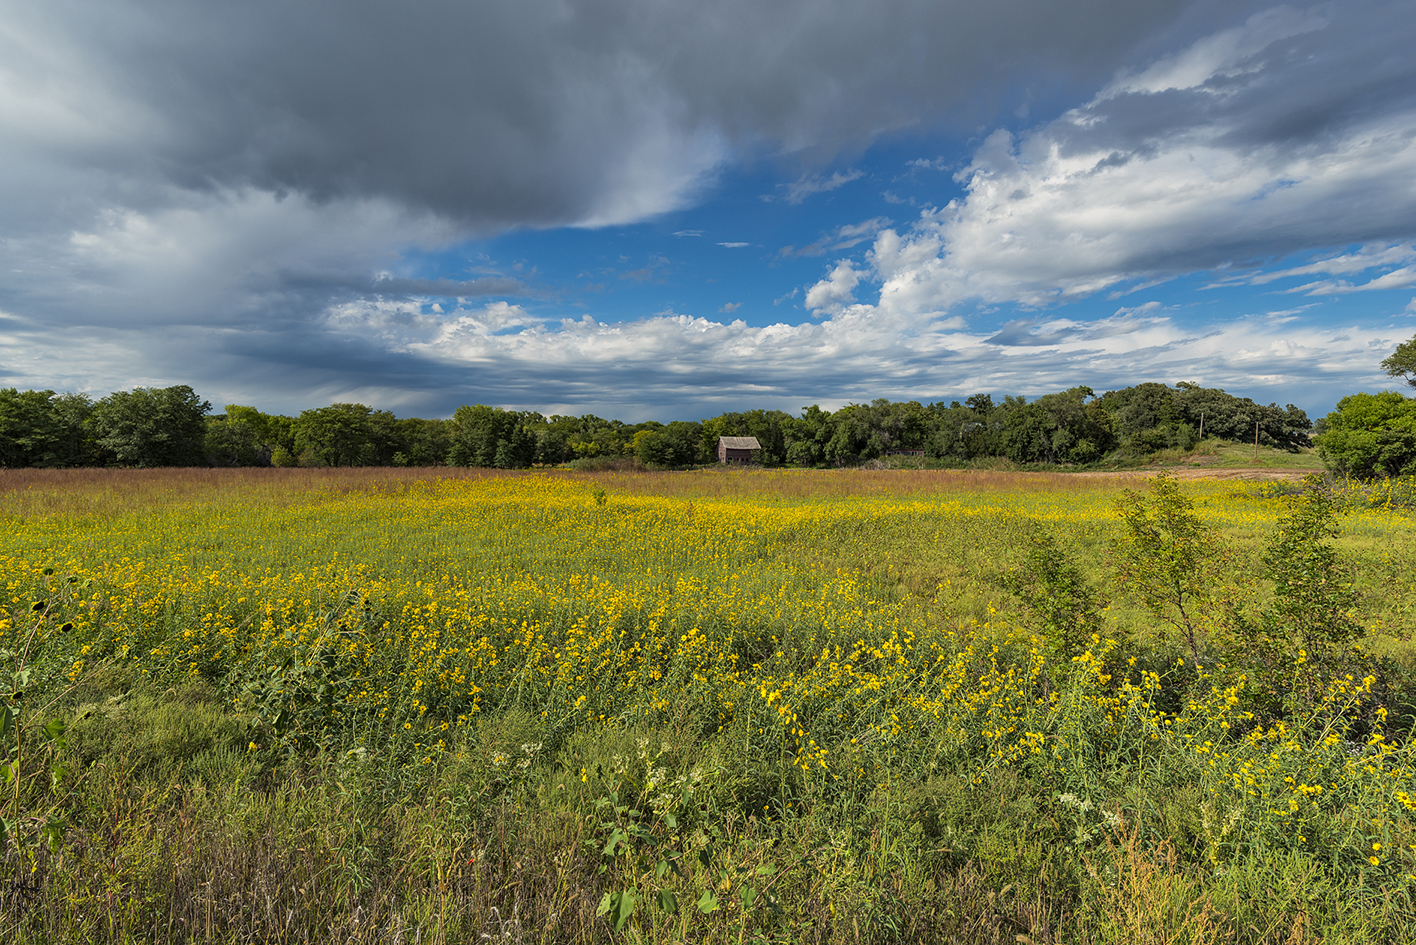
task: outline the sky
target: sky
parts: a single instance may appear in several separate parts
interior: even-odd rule
[[[188,383],[218,409],[235,402],[285,414],[344,401],[433,418],[467,403],[634,420],[698,419],[737,409],[835,407],[880,397],[924,402],[1187,380],[1324,416],[1344,394],[1396,387],[1379,365],[1416,325],[1416,0],[1280,5],[1235,0],[933,0],[693,0],[245,0],[237,5],[173,0],[0,0],[0,386],[90,392]]]

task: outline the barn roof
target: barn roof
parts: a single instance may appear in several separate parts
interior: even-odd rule
[[[720,447],[731,449],[762,449],[756,437],[723,436],[718,439]]]

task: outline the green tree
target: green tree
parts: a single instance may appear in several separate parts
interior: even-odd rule
[[[641,463],[652,468],[677,468],[697,464],[700,460],[701,424],[694,422],[674,421],[666,425],[654,423],[636,433],[633,440],[635,452]]]
[[[1416,400],[1409,400],[1393,390],[1374,394],[1358,393],[1339,399],[1335,411],[1324,418],[1324,431],[1315,438],[1318,452],[1328,467],[1344,475],[1360,479],[1416,474]]]
[[[55,411],[52,391],[19,391],[14,388],[0,389],[0,466],[11,468],[54,465],[60,436],[59,421]]]
[[[1252,443],[1257,429],[1260,442],[1292,451],[1307,447],[1312,424],[1304,411],[1291,404],[1281,408],[1274,404],[1262,406],[1248,398],[1238,398],[1219,389],[1203,388],[1191,382],[1180,382],[1174,389],[1158,383],[1145,383],[1106,393],[1099,400],[1112,419],[1112,427],[1124,451],[1143,454],[1168,447],[1188,448],[1196,442],[1201,426],[1206,436]]]
[[[222,415],[207,417],[206,450],[208,461],[214,466],[270,466],[275,450],[283,446],[288,455],[293,448],[293,437],[288,436],[290,418],[267,415],[252,406],[228,405]]]
[[[1301,648],[1316,651],[1347,647],[1365,633],[1356,615],[1357,597],[1350,570],[1329,541],[1341,533],[1336,523],[1337,501],[1320,476],[1313,475],[1306,478],[1304,492],[1288,501],[1288,506],[1262,558],[1275,585],[1273,602],[1265,621],[1269,627],[1288,636],[1290,649]]]
[[[1319,475],[1307,476],[1303,493],[1287,499],[1287,507],[1262,555],[1266,575],[1274,582],[1273,598],[1254,621],[1236,615],[1236,635],[1241,646],[1237,655],[1253,674],[1255,699],[1270,714],[1279,712],[1283,699],[1297,696],[1305,706],[1312,704],[1332,678],[1359,665],[1364,676],[1369,661],[1353,646],[1365,635],[1358,613],[1358,599],[1351,567],[1330,542],[1339,535],[1336,498]]]
[[[445,464],[451,447],[451,426],[449,421],[440,419],[405,418],[397,421],[400,447],[392,458],[395,465],[418,466],[436,466]]]
[[[1199,664],[1205,633],[1203,614],[1212,600],[1212,585],[1225,554],[1214,531],[1198,519],[1191,500],[1181,492],[1176,477],[1163,473],[1152,479],[1150,496],[1127,489],[1116,505],[1123,527],[1117,542],[1117,576],[1122,586],[1137,597],[1156,616],[1174,625],[1182,634],[1194,661]]]
[[[1045,395],[1008,413],[998,442],[1004,452],[1013,462],[1086,463],[1097,460],[1112,447],[1111,419],[1095,398],[1091,388],[1080,386],[1063,392]]]
[[[1175,444],[1180,418],[1175,391],[1163,384],[1150,382],[1105,393],[1100,401],[1109,414],[1121,447],[1129,453],[1149,453]]]
[[[483,405],[464,405],[457,410],[452,418],[448,462],[452,465],[480,467],[525,468],[535,460],[537,438],[529,427],[544,421],[539,414],[510,411]]]
[[[201,465],[205,463],[205,416],[211,404],[199,398],[189,385],[177,385],[166,388],[142,388],[112,393],[94,405],[91,420],[98,449],[113,463],[120,466],[144,467]]]
[[[931,437],[927,445],[928,454],[935,458],[951,458],[965,461],[1000,455],[1003,450],[1001,443],[1003,421],[1012,406],[996,405],[990,394],[974,394],[961,403],[955,401],[946,406],[942,404],[932,404],[929,409],[933,416]]]
[[[799,466],[819,466],[826,462],[826,446],[832,435],[832,414],[816,405],[803,408],[801,417],[792,418],[785,423],[784,440],[786,462]]]
[[[622,456],[633,452],[631,429],[621,421],[604,419],[594,415],[588,414],[576,417],[557,415],[545,418],[535,425],[538,442],[538,461],[545,463],[556,463],[585,458]]]
[[[1416,387],[1416,335],[1413,338],[1400,344],[1392,355],[1382,361],[1381,365],[1388,375],[1395,377],[1403,377],[1410,386]]]
[[[338,403],[328,407],[303,411],[295,422],[295,448],[302,461],[324,466],[358,466],[391,465],[397,445],[393,435],[396,423],[393,414],[387,411],[376,411],[363,404]]]
[[[1051,532],[1042,525],[1035,525],[1029,534],[1027,555],[1023,564],[1002,576],[1003,586],[1020,599],[1031,615],[1032,621],[1045,640],[1046,648],[1054,659],[1048,662],[1065,666],[1089,644],[1091,637],[1101,630],[1101,609],[1105,602],[1083,573],[1074,556],[1058,542]]]
[[[52,465],[60,467],[74,467],[94,465],[99,462],[97,442],[92,421],[95,404],[88,396],[80,393],[64,393],[53,397],[51,402],[56,423],[57,437]]]
[[[260,442],[255,432],[249,425],[222,415],[205,417],[206,430],[204,444],[204,450],[208,464],[218,467],[231,467],[265,465],[269,460],[269,454],[262,455]]]

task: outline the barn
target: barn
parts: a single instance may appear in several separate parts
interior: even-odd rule
[[[718,440],[717,451],[719,462],[723,464],[747,464],[753,460],[753,451],[762,449],[756,437],[720,436]]]

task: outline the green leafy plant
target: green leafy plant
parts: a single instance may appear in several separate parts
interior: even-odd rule
[[[288,754],[315,748],[329,722],[334,718],[344,682],[340,668],[337,641],[356,638],[381,625],[384,619],[359,592],[350,590],[321,611],[320,627],[307,641],[289,630],[264,658],[248,663],[259,670],[232,681],[239,694],[238,702],[249,715],[254,745],[266,741],[282,747]]]
[[[598,903],[596,914],[609,920],[615,931],[623,931],[637,913],[648,907],[672,916],[683,907],[669,875],[698,892],[691,905],[702,915],[731,912],[730,922],[745,935],[751,912],[764,909],[781,916],[784,911],[771,889],[784,875],[774,863],[754,854],[753,850],[731,846],[723,829],[715,823],[685,836],[678,834],[679,820],[671,810],[657,810],[646,804],[644,810],[623,800],[614,790],[596,802],[601,815],[596,838],[585,843],[602,861],[598,872],[630,879],[628,884],[606,891]]]
[[[1024,563],[1003,575],[1001,579],[1003,586],[1022,601],[1045,638],[1049,655],[1063,658],[1062,665],[1083,650],[1101,627],[1102,596],[1089,582],[1074,558],[1045,527],[1036,524],[1028,536],[1028,549]]]
[[[1351,569],[1330,542],[1341,533],[1336,521],[1339,500],[1320,475],[1306,477],[1303,492],[1287,498],[1287,509],[1270,538],[1262,557],[1268,577],[1274,581],[1273,598],[1255,620],[1238,617],[1236,623],[1243,661],[1256,676],[1255,693],[1276,703],[1295,696],[1307,707],[1335,674],[1355,671],[1360,678],[1370,669],[1369,662],[1355,645],[1365,633],[1358,617],[1358,600]]]
[[[1190,499],[1180,491],[1178,480],[1168,473],[1152,478],[1150,495],[1125,489],[1116,507],[1124,525],[1117,542],[1117,578],[1156,616],[1174,625],[1182,634],[1193,660],[1199,664],[1205,635],[1204,609],[1212,600],[1212,582],[1226,553],[1215,533],[1198,518]]]
[[[609,918],[615,930],[620,932],[628,924],[645,895],[639,887],[650,876],[662,881],[670,871],[680,878],[684,875],[679,863],[685,855],[660,843],[663,833],[678,827],[677,817],[670,811],[647,816],[635,806],[621,802],[618,792],[611,792],[597,802],[597,807],[606,817],[598,826],[604,842],[586,841],[604,859],[598,871],[604,874],[615,864],[634,881],[627,887],[606,892],[597,906],[596,915]],[[677,912],[679,906],[675,892],[663,887],[652,900],[657,908],[669,914]]]

